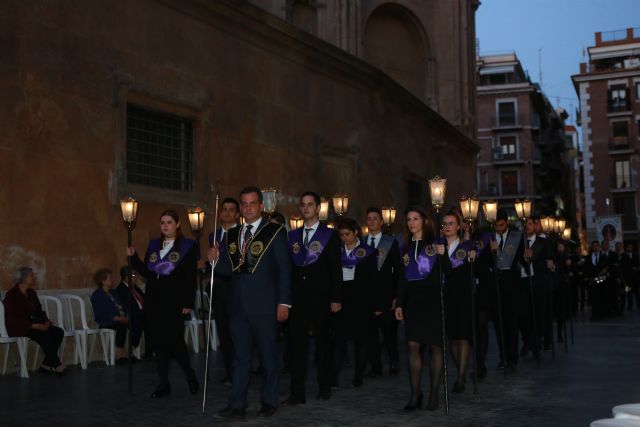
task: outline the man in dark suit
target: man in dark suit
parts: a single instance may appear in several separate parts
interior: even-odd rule
[[[319,217],[321,199],[319,195],[313,192],[305,192],[300,196],[299,209],[304,221],[303,227],[289,232],[289,246],[293,264],[292,297],[293,305],[289,321],[290,335],[292,346],[292,355],[291,395],[282,403],[288,406],[306,403],[305,386],[308,364],[309,330],[313,330],[316,344],[318,395],[318,399],[329,399],[331,395],[332,351],[330,329],[330,315],[341,310],[341,288],[340,240],[336,232],[320,222]]]
[[[381,356],[380,333],[382,333],[383,341],[389,360],[389,375],[396,375],[398,371],[398,349],[397,336],[398,322],[395,317],[395,308],[393,304],[396,295],[398,275],[402,270],[398,242],[393,236],[382,234],[384,223],[381,209],[377,207],[368,207],[367,212],[367,220],[368,234],[362,237],[362,242],[378,250],[378,270],[382,293],[380,306],[384,308],[382,315],[371,319],[372,324],[371,331],[372,335],[369,348],[369,359],[371,367],[368,377],[374,377],[382,375],[383,367]]]
[[[130,290],[128,281],[129,279],[129,269],[126,265],[120,268],[121,281],[115,290],[116,296],[123,308],[124,314],[131,320],[131,330],[132,334],[131,341],[134,348],[138,347],[141,339],[142,334],[146,327],[144,312],[144,292],[138,286],[138,275],[136,271],[132,271],[132,280],[134,285],[132,299],[132,308],[130,311],[129,304]],[[152,355],[150,347],[150,342],[148,334],[145,334],[145,357],[149,358]],[[128,356],[133,358],[133,355]]]
[[[629,288],[629,291],[627,295],[627,309],[631,311],[635,300],[636,308],[640,308],[640,294],[638,291],[638,278],[640,271],[640,265],[638,253],[633,251],[633,245],[629,243],[625,247],[625,251],[622,257],[622,273],[626,283]]]
[[[218,413],[221,418],[243,419],[247,405],[247,395],[254,346],[259,350],[263,369],[263,385],[261,395],[261,408],[257,416],[271,416],[277,411],[279,376],[277,346],[277,323],[287,320],[290,307],[291,267],[286,230],[283,226],[270,222],[262,217],[263,199],[261,191],[256,187],[247,187],[240,192],[240,206],[246,224],[228,231],[221,251],[214,247],[209,250],[209,261],[219,260],[215,269],[222,275],[230,277],[231,285],[229,304],[230,328],[234,349],[232,388],[229,405]]]
[[[225,373],[222,383],[226,385],[231,385],[233,353],[233,346],[230,333],[229,310],[230,280],[218,274],[215,274],[212,296],[212,313],[215,320],[217,330],[220,343],[220,349],[223,357]],[[239,204],[237,200],[233,198],[226,198],[222,200],[219,216],[222,227],[209,235],[209,246],[219,245],[224,242],[226,233],[230,230],[236,227],[239,217]],[[205,278],[208,287],[210,280],[210,264],[207,264],[208,270],[205,274]]]
[[[606,280],[602,281],[596,279],[600,277],[606,275],[609,263],[607,255],[602,252],[600,242],[595,239],[591,245],[591,252],[585,257],[583,265],[583,278],[587,284],[588,292],[588,298],[592,308],[592,320],[600,320],[604,317],[605,311],[603,298],[606,296]]]
[[[498,365],[511,373],[515,373],[518,361],[518,311],[520,294],[519,289],[519,283],[520,265],[518,261],[523,256],[522,232],[508,228],[508,213],[503,209],[499,209],[496,216],[495,229],[495,235],[491,242],[491,250],[495,252],[495,268],[497,269],[498,283],[496,287],[500,292],[503,325],[496,324],[496,330],[501,353],[505,356],[500,359],[506,361],[507,366]],[[504,349],[500,337],[504,333]],[[499,318],[495,315],[494,319]]]
[[[520,263],[520,282],[519,287],[520,297],[520,323],[524,345],[520,355],[525,356],[531,349],[536,359],[540,357],[541,339],[545,334],[550,326],[547,321],[550,315],[550,308],[549,304],[552,288],[552,279],[549,268],[552,262],[549,243],[547,239],[536,234],[535,218],[529,218],[525,224],[525,246]]]

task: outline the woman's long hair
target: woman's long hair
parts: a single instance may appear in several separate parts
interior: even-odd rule
[[[422,234],[421,239],[427,244],[433,243],[435,237],[434,233],[433,222],[428,216],[425,209],[421,206],[416,205],[412,205],[407,208],[404,213],[405,219],[405,241],[407,245],[411,243],[413,237],[411,232],[406,224],[406,219],[407,215],[411,212],[416,212],[421,216],[422,220]]]
[[[175,221],[178,226],[176,230],[176,236],[173,249],[179,251],[181,242],[184,237],[180,228],[179,221],[179,216],[177,212],[170,209],[166,209],[160,216],[160,220],[164,216],[169,216]],[[165,240],[165,236],[161,232],[161,247],[162,249],[162,244]]]

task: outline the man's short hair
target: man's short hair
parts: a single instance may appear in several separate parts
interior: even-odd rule
[[[225,197],[222,201],[221,205],[222,207],[225,203],[226,204],[230,203],[235,205],[237,211],[239,211],[240,210],[239,203],[235,198],[229,197]]]
[[[302,202],[302,200],[305,196],[309,196],[313,197],[314,200],[316,205],[319,206],[320,206],[321,202],[321,198],[320,195],[315,192],[311,191],[304,191],[306,192],[302,193],[299,199],[300,202]]]
[[[259,196],[258,197],[260,203],[263,203],[263,197],[262,192],[258,187],[252,186],[248,186],[244,188],[243,188],[240,193],[240,199],[243,195],[248,194],[255,193]]]
[[[503,208],[499,208],[496,215],[496,221],[504,220],[504,221],[508,222],[509,220],[509,216],[507,210]]]
[[[375,213],[379,214],[381,218],[383,217],[382,212],[382,211],[379,207],[371,206],[366,209],[366,213],[367,215],[370,213]]]

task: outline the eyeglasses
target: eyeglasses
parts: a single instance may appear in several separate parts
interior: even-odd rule
[[[448,227],[453,227],[457,225],[457,223],[455,222],[443,222],[442,225],[443,228]]]

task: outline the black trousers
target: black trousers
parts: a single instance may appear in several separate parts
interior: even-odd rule
[[[47,331],[43,331],[31,329],[28,331],[27,336],[32,340],[38,343],[42,349],[45,356],[43,362],[44,365],[55,368],[62,364],[58,356],[58,350],[64,336],[64,332],[61,328],[54,326],[50,326]]]
[[[548,335],[548,329],[550,329],[549,316],[550,289],[538,283],[533,278],[533,304],[535,307],[535,313],[533,311],[529,278],[520,278],[520,305],[519,309],[520,315],[519,321],[521,326],[522,334],[524,345],[533,350],[541,350],[542,338]],[[535,314],[535,331],[533,320]]]
[[[115,343],[116,347],[124,347],[128,330],[128,326],[124,324],[120,323],[113,323],[115,324],[99,326],[101,328],[110,329],[115,331]],[[139,336],[138,339],[139,342]]]
[[[168,378],[170,362],[172,358],[176,360],[188,379],[194,378],[194,373],[191,368],[188,350],[184,338],[184,321],[182,316],[174,318],[172,324],[165,322],[166,328],[164,329],[156,325],[151,326],[152,348],[156,355],[157,372],[159,376],[160,384],[164,385],[169,383]]]
[[[228,311],[229,302],[228,289],[222,289],[230,284],[217,282],[214,287],[212,306],[212,314],[215,320],[220,346],[220,350],[222,354],[225,373],[225,377],[230,380],[232,378],[233,354],[234,353],[230,330],[230,319]],[[216,285],[221,288],[216,289]]]
[[[386,309],[380,316],[371,319],[370,335],[368,347],[369,362],[373,371],[381,372],[383,368],[382,357],[382,347],[386,351],[390,365],[395,366],[398,364],[398,347],[397,336],[398,322],[395,317],[395,312]],[[379,341],[382,334],[382,343]]]
[[[519,335],[518,332],[518,321],[519,315],[518,311],[520,304],[520,294],[518,290],[518,277],[510,271],[500,271],[499,274],[502,315],[503,326],[496,320],[496,330],[500,352],[504,354],[507,364],[517,365],[519,359],[518,342]],[[501,338],[504,333],[504,340],[506,348],[502,349]],[[497,314],[494,319],[498,319]]]
[[[294,304],[289,321],[289,329],[291,348],[291,395],[298,399],[305,399],[305,384],[308,370],[309,354],[309,330],[313,330],[316,348],[315,355],[317,362],[317,380],[320,391],[330,389],[332,378],[332,351],[330,329],[330,321],[329,304],[327,303],[324,311],[320,312],[300,306]]]

